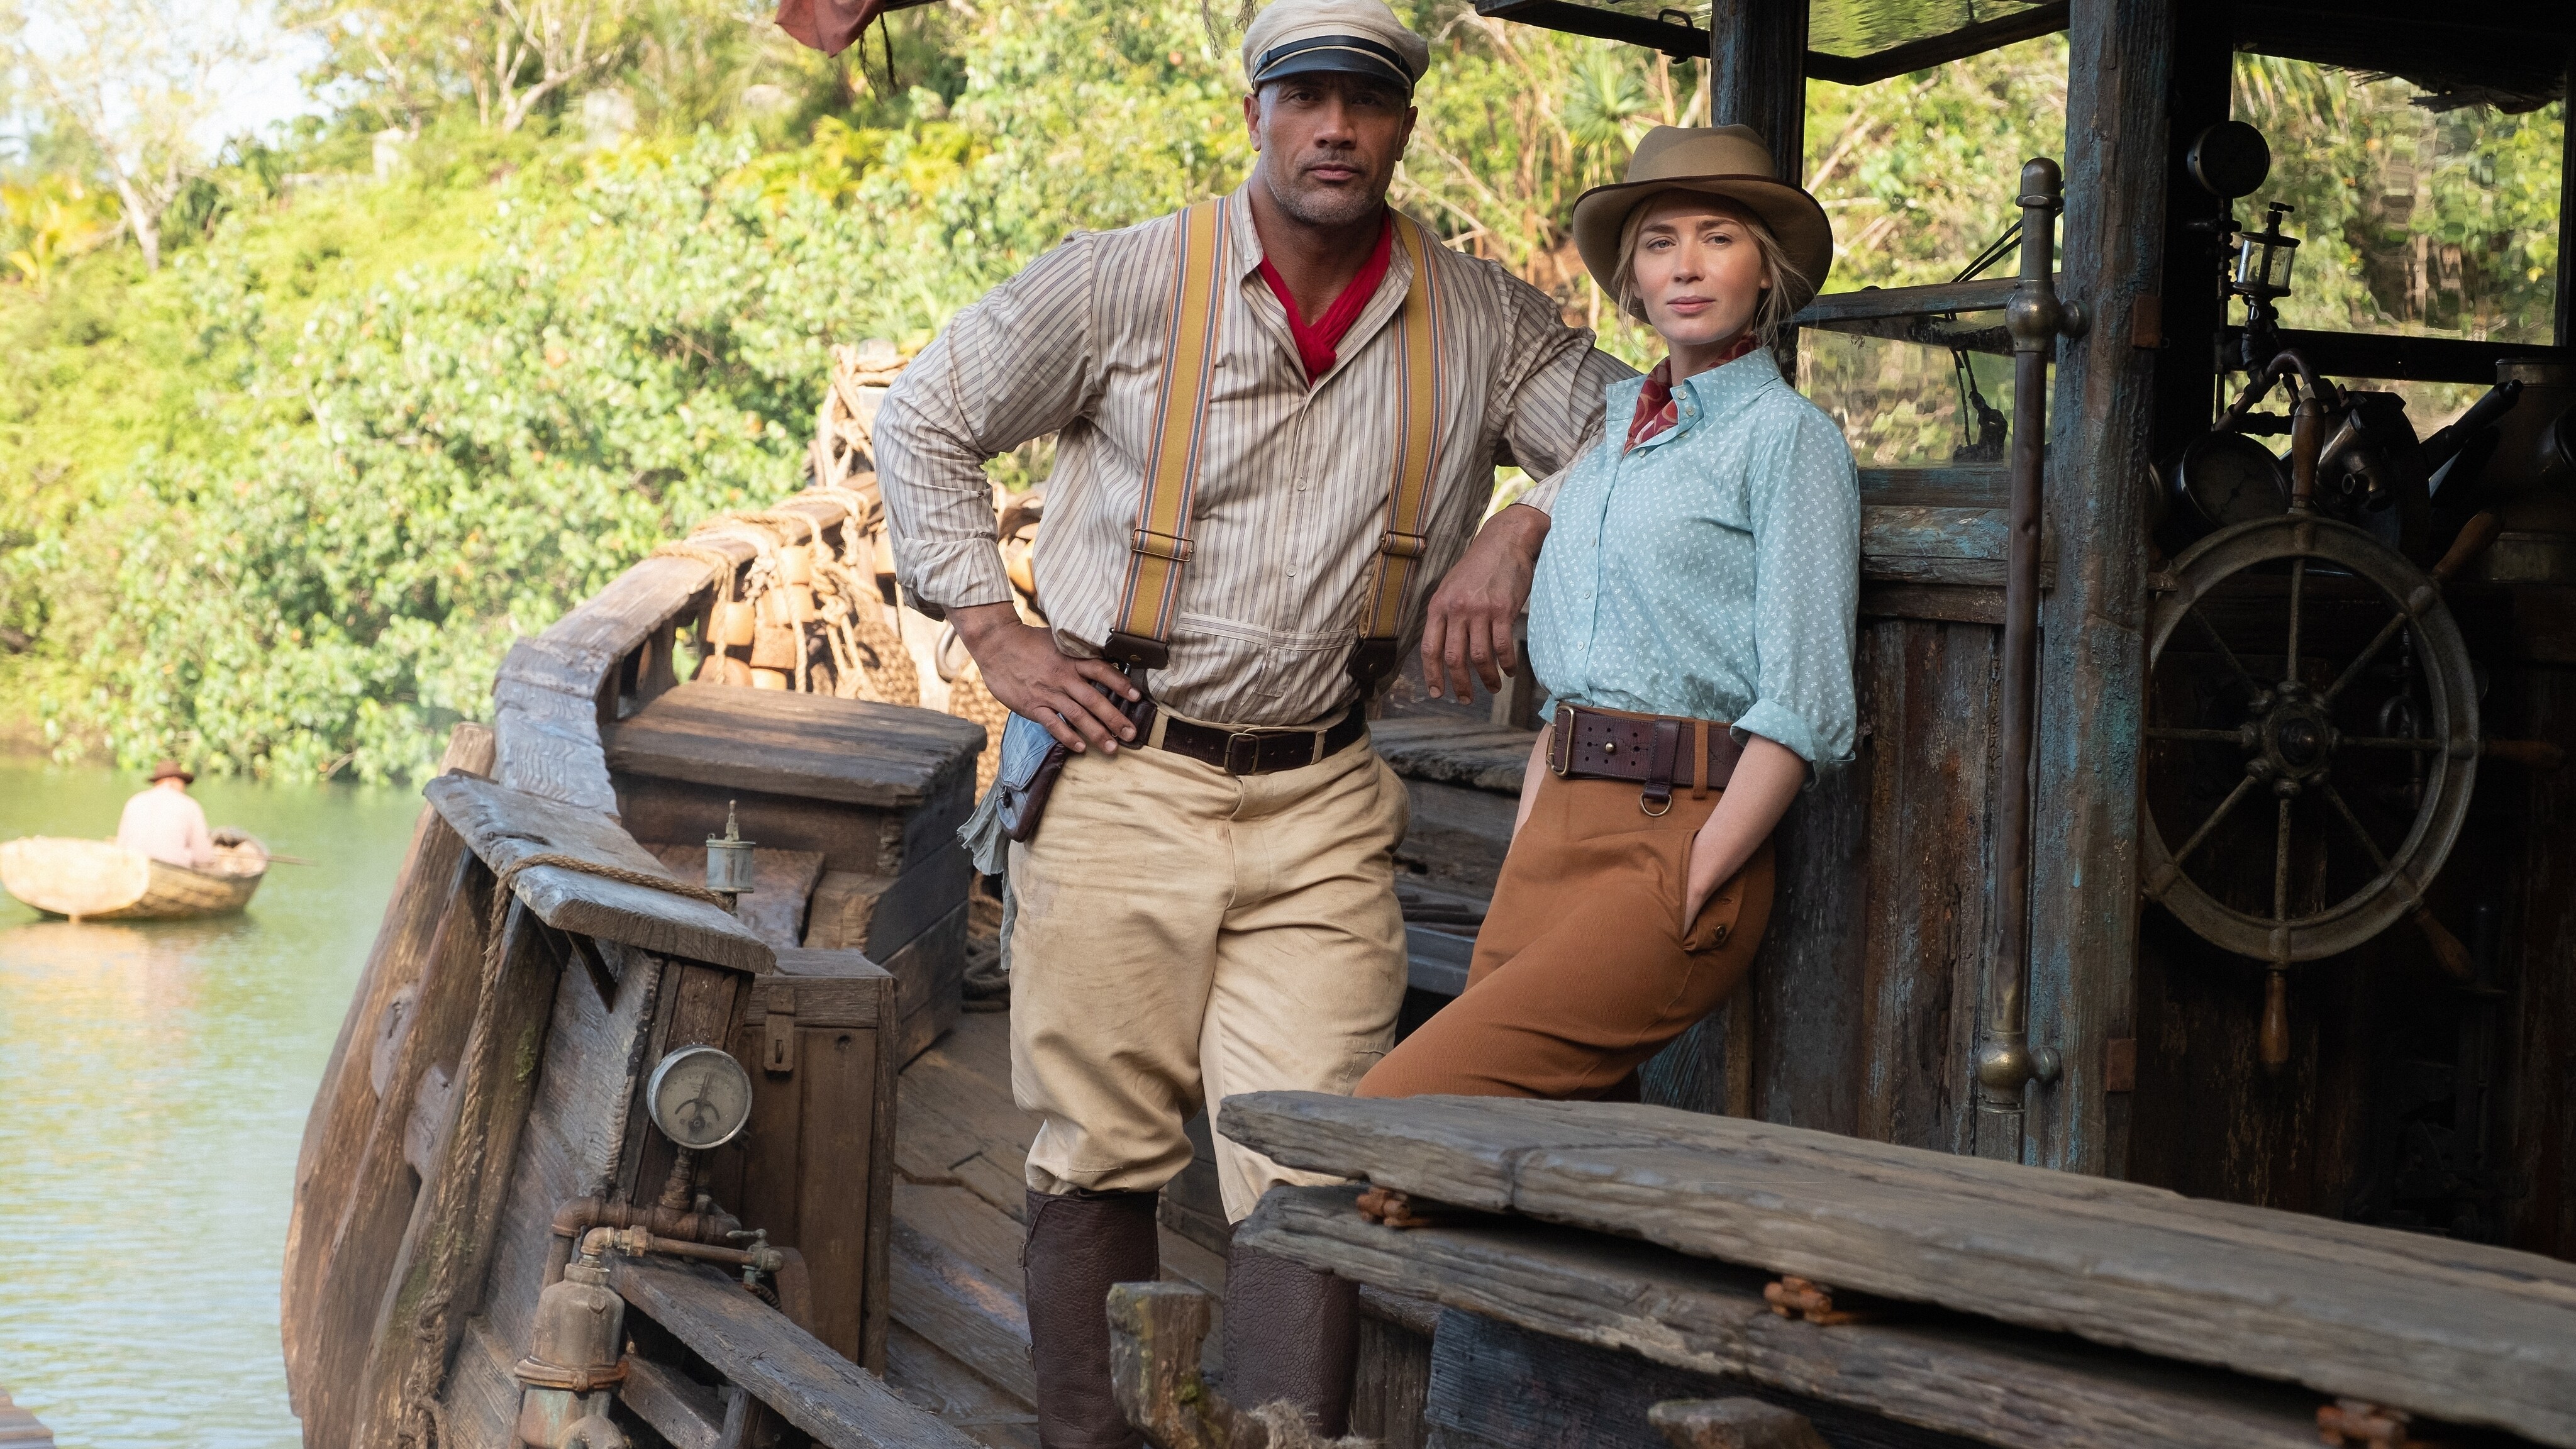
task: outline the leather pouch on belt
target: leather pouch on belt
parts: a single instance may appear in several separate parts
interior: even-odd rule
[[[1012,711],[1004,727],[994,788],[1000,793],[1000,822],[1007,837],[1016,842],[1028,842],[1036,834],[1050,793],[1060,775],[1069,752],[1045,727]]]

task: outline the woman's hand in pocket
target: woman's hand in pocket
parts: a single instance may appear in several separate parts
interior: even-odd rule
[[[1749,737],[1744,753],[1711,815],[1693,837],[1682,920],[1685,934],[1724,883],[1742,869],[1772,832],[1807,778],[1807,765],[1793,751],[1759,735]]]

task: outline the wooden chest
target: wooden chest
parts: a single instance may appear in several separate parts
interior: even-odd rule
[[[796,1249],[803,1261],[805,1283],[782,1283],[782,1307],[825,1344],[875,1373],[884,1371],[888,1314],[888,1262],[900,1021],[895,978],[856,951],[781,949],[775,971],[755,976],[730,1049],[753,1076],[754,1104],[749,1126],[711,1165],[710,1188],[744,1223],[767,1231],[771,1245]]]

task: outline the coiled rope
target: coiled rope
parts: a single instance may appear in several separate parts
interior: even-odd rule
[[[724,908],[722,896],[678,880],[558,852],[538,852],[511,862],[495,873],[474,1014],[466,1038],[465,1077],[447,1161],[465,1165],[464,1180],[438,1182],[441,1206],[482,1196],[482,1173],[497,1169],[487,1161],[493,1097],[500,1077],[520,1070],[511,1056],[474,1048],[494,1031],[507,944],[503,929],[518,877],[530,868],[552,866],[603,879],[635,885]],[[431,1263],[423,1281],[436,1286],[419,1303],[412,1326],[415,1348],[401,1387],[402,1420],[398,1435],[403,1443],[436,1449],[446,1442],[445,1414],[436,1397],[446,1375],[447,1350],[453,1334],[453,1293],[474,1244],[466,1232],[442,1231],[425,1235]]]

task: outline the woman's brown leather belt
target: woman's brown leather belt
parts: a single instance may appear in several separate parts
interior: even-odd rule
[[[1725,787],[1742,753],[1725,722],[1602,710],[1558,702],[1550,742],[1549,767],[1560,777],[1638,781],[1643,785],[1640,808],[1651,817],[1667,813],[1676,784],[1698,791]]]

